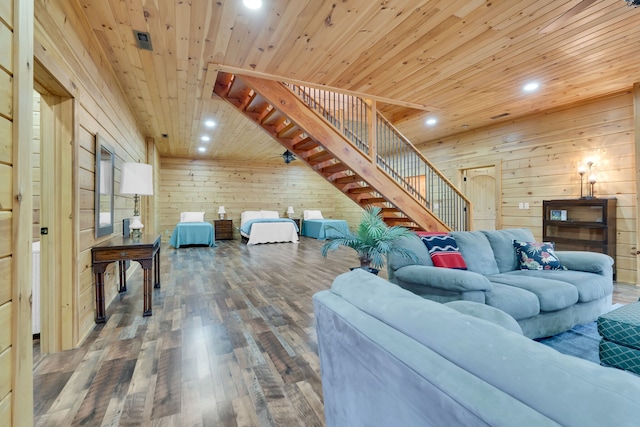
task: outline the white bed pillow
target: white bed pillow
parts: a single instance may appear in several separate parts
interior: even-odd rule
[[[262,218],[262,213],[259,211],[243,211],[241,214],[241,225],[243,225],[249,220]]]
[[[180,222],[204,222],[204,218],[205,212],[182,212],[180,215]]]
[[[279,218],[279,213],[276,211],[265,210],[261,210],[262,218]]]
[[[304,210],[303,215],[303,219],[305,220],[320,219],[324,219],[320,210]]]

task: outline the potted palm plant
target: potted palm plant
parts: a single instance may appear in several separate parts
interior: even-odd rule
[[[355,233],[342,231],[334,228],[340,235],[325,242],[321,248],[321,253],[325,258],[330,251],[334,251],[343,246],[351,248],[357,252],[360,262],[360,267],[375,274],[384,266],[386,256],[391,253],[399,254],[417,262],[417,258],[414,252],[407,249],[393,246],[393,242],[399,238],[413,235],[412,231],[402,226],[388,226],[382,219],[380,207],[366,206],[360,223]]]

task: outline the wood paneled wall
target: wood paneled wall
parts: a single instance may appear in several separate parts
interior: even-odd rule
[[[175,158],[161,158],[160,181],[158,199],[158,213],[159,229],[166,237],[170,236],[182,211],[205,211],[205,220],[211,221],[218,218],[218,207],[224,205],[228,218],[234,220],[234,229],[240,226],[241,211],[265,209],[278,211],[282,217],[286,217],[287,206],[292,206],[295,212],[294,217],[302,217],[304,209],[320,209],[325,218],[345,219],[352,228],[359,222],[362,212],[361,208],[311,169],[300,162],[293,162],[288,165],[281,163],[267,163],[259,165],[224,161],[192,160]],[[236,229],[235,237],[239,239],[239,234]]]
[[[33,201],[32,197],[31,142],[33,110],[33,5],[30,1],[0,0],[0,218],[0,425],[32,425],[33,393],[31,319],[31,250]]]
[[[12,358],[14,325],[12,321],[13,315],[13,289],[12,276],[13,262],[12,253],[13,249],[12,240],[13,172],[13,141],[12,104],[13,94],[11,77],[13,70],[13,2],[9,0],[0,0],[0,157],[0,373],[0,425],[11,425],[13,400],[12,388],[13,380]]]
[[[595,185],[595,197],[617,197],[617,281],[636,284],[636,195],[633,120],[633,101],[630,92],[625,92],[582,104],[533,115],[504,124],[464,133],[419,146],[421,150],[453,182],[460,185],[460,169],[501,164],[501,223],[503,228],[516,227],[529,227],[538,240],[542,238],[542,201],[552,199],[580,198],[580,184],[579,165],[592,158],[595,163],[593,169],[598,181]],[[529,202],[529,209],[519,209],[519,202]]]
[[[76,3],[68,0],[53,2],[35,0],[35,54],[39,62],[69,93],[74,102],[73,128],[74,150],[74,177],[73,188],[75,228],[74,245],[75,258],[73,275],[75,279],[71,290],[73,306],[73,324],[66,324],[61,327],[73,330],[73,345],[77,345],[93,328],[95,308],[94,281],[91,262],[91,247],[111,236],[95,239],[94,209],[95,135],[99,133],[115,150],[116,157],[114,178],[116,193],[119,186],[121,166],[123,162],[138,161],[144,162],[146,158],[146,142],[133,119],[133,115],[111,70],[109,64],[95,39],[91,30],[84,25],[85,21]],[[115,196],[115,233],[122,233],[122,219],[133,214],[133,197]],[[106,293],[107,305],[117,294],[115,284],[116,272],[113,265],[107,274]]]

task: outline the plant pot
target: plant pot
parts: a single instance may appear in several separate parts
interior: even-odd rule
[[[368,267],[351,267],[350,270],[352,271],[356,269],[362,269],[366,271],[375,275],[379,274],[379,270],[374,268]]]

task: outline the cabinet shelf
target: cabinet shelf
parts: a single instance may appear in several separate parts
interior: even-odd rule
[[[556,250],[583,250],[608,254],[615,260],[616,256],[616,198],[609,199],[581,199],[549,200],[543,201],[543,240],[554,242]],[[614,278],[615,276],[615,263],[614,265]]]

